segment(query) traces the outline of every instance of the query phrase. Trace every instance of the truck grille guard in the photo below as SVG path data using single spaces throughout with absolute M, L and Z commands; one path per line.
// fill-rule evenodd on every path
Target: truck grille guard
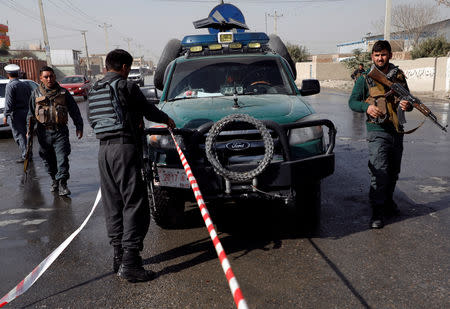
M 281 145 L 283 158 L 286 162 L 292 159 L 288 138 L 288 131 L 292 129 L 302 128 L 316 126 L 326 126 L 328 129 L 328 142 L 325 154 L 327 155 L 333 152 L 335 145 L 336 130 L 334 125 L 329 119 L 317 119 L 319 120 L 314 120 L 285 124 L 279 124 L 273 121 L 267 120 L 263 120 L 264 125 L 276 135 L 279 139 L 278 143 Z M 179 135 L 188 142 L 187 144 L 199 145 L 204 144 L 205 136 L 209 131 L 215 122 L 208 122 L 195 129 L 177 128 L 173 129 L 174 135 Z M 146 128 L 143 132 L 147 135 L 170 135 L 170 134 L 167 128 L 157 127 L 159 128 Z

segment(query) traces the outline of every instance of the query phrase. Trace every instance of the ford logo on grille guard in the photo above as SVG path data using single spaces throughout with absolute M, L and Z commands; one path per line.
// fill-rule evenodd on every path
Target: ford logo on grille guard
M 236 141 L 228 143 L 225 145 L 227 149 L 234 151 L 239 151 L 247 149 L 250 147 L 250 143 L 249 142 L 241 141 Z

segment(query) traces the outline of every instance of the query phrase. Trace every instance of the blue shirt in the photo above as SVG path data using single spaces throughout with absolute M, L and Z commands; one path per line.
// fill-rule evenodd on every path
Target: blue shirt
M 29 106 L 29 100 L 31 93 L 31 89 L 26 83 L 21 81 L 18 79 L 13 79 L 5 86 L 5 117 L 10 116 L 12 112 L 19 111 L 27 111 Z

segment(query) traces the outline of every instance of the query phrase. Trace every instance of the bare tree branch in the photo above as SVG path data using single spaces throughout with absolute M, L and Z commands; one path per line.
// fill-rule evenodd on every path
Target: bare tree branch
M 449 7 L 450 7 L 450 0 L 437 0 L 435 1 L 439 4 L 437 5 L 443 4 Z
M 412 41 L 412 45 L 413 47 L 417 45 L 420 37 L 424 32 L 424 28 L 429 24 L 437 21 L 438 17 L 438 12 L 437 7 L 433 6 L 426 6 L 422 4 L 407 4 L 403 5 L 399 5 L 393 8 L 392 19 L 392 24 L 394 32 L 401 32 L 404 36 L 406 38 Z M 448 2 L 450 0 L 444 0 Z

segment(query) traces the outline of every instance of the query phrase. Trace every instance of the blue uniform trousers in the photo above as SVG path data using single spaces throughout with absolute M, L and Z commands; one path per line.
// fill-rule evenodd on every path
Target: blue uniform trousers
M 57 129 L 46 129 L 43 125 L 38 125 L 36 132 L 37 137 L 40 145 L 39 154 L 43 160 L 48 173 L 53 178 L 57 180 L 66 180 L 70 177 L 69 172 L 69 155 L 71 151 L 71 147 L 69 141 L 69 132 L 67 126 L 61 126 Z
M 24 160 L 26 154 L 27 138 L 26 139 L 27 127 L 27 119 L 28 109 L 24 110 L 17 110 L 12 113 L 10 117 L 10 124 L 12 132 L 13 137 L 16 143 L 18 144 L 21 155 Z

